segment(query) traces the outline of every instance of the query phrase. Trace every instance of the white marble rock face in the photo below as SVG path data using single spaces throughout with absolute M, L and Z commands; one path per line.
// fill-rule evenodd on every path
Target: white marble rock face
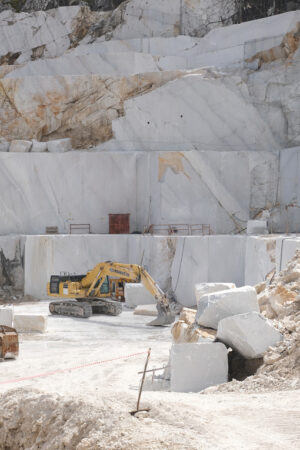
M 262 357 L 269 347 L 278 344 L 283 338 L 282 334 L 277 330 L 274 327 L 271 322 L 267 320 L 257 312 L 248 312 L 250 313 L 241 314 L 225 318 L 218 323 L 217 339 L 218 339 L 240 353 L 244 358 L 249 359 L 258 358 Z
M 1 169 L 0 188 L 2 195 L 2 207 L 3 219 L 0 223 L 0 234 L 33 234 L 44 233 L 47 226 L 58 226 L 61 233 L 69 231 L 69 223 L 91 223 L 92 233 L 108 233 L 108 213 L 131 213 L 131 231 L 142 231 L 147 223 L 159 224 L 166 223 L 209 224 L 214 234 L 223 234 L 242 229 L 244 221 L 248 220 L 251 209 L 273 202 L 276 197 L 277 155 L 263 153 L 255 154 L 255 161 L 253 152 L 200 152 L 196 151 L 184 152 L 94 152 L 73 151 L 64 153 L 31 153 L 29 159 L 27 155 L 0 152 Z M 244 245 L 242 236 L 231 245 L 231 235 L 221 243 L 228 242 L 228 254 L 236 255 L 231 263 L 237 274 L 237 278 L 231 278 L 233 270 L 224 278 L 220 265 L 213 255 L 215 249 L 210 250 L 214 274 L 213 281 L 236 281 L 243 269 L 243 264 L 239 264 L 239 254 Z M 264 179 L 256 178 L 255 169 L 266 160 L 269 161 L 264 174 Z M 189 288 L 194 296 L 194 284 L 205 280 L 201 271 L 196 273 Z M 201 248 L 198 253 L 191 248 L 195 258 L 201 259 Z M 76 183 L 74 183 L 75 172 L 68 169 L 76 166 Z M 59 141 L 54 148 L 60 151 L 61 147 Z M 112 181 L 111 173 L 118 173 Z M 48 150 L 54 142 L 48 141 Z M 29 207 L 24 209 L 24 201 Z M 256 190 L 259 181 L 260 191 Z
M 207 387 L 224 383 L 228 381 L 228 365 L 227 350 L 224 344 L 220 343 L 206 343 L 201 342 L 194 344 L 173 344 L 171 348 L 170 362 L 171 366 L 171 391 L 178 392 L 199 392 Z
M 271 130 L 253 105 L 246 91 L 241 96 L 240 85 L 242 80 L 225 77 L 217 77 L 207 72 L 188 75 L 170 82 L 144 95 L 125 101 L 125 115 L 112 121 L 114 139 L 102 145 L 103 148 L 119 150 L 133 150 L 137 148 L 148 151 L 153 150 L 180 151 L 193 149 L 215 151 L 275 151 L 280 147 L 273 137 Z M 251 127 L 247 126 L 251 121 Z
M 197 308 L 196 321 L 199 325 L 216 329 L 218 328 L 218 324 L 222 319 L 239 314 L 250 312 L 259 312 L 259 307 L 255 288 L 250 286 L 244 286 L 242 287 L 208 294 L 200 298 L 197 304 Z

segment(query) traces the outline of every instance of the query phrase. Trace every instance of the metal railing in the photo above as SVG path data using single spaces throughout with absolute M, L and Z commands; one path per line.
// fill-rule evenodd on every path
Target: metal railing
M 213 234 L 212 230 L 210 225 L 204 224 L 161 224 L 158 225 L 152 224 L 144 228 L 143 234 L 160 235 L 208 235 Z
M 70 224 L 70 234 L 90 234 L 91 232 L 91 228 L 90 224 Z

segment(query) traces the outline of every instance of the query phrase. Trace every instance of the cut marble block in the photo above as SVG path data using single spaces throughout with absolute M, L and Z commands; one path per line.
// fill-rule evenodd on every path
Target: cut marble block
M 46 152 L 48 148 L 47 142 L 40 142 L 36 140 L 34 140 L 33 139 L 32 144 L 31 152 Z
M 138 305 L 134 312 L 135 315 L 155 316 L 157 316 L 158 312 L 156 308 L 156 305 L 140 305 L 139 307 Z
M 48 322 L 47 316 L 41 315 L 20 314 L 16 314 L 15 316 L 14 314 L 14 322 L 13 320 L 14 328 L 19 332 L 39 332 L 43 333 L 47 331 L 47 320 Z
M 224 344 L 220 343 L 201 343 L 189 344 L 173 344 L 171 350 L 171 391 L 180 392 L 198 392 L 210 386 L 227 382 L 228 378 L 228 363 L 227 350 Z
M 236 288 L 236 285 L 233 283 L 198 283 L 200 284 L 195 284 L 195 293 L 196 301 L 198 302 L 202 296 L 211 293 L 224 290 Z
M 270 321 L 267 320 L 258 313 L 256 312 L 251 312 L 249 313 L 241 314 L 225 318 L 219 322 L 217 334 L 217 338 L 237 351 L 243 356 L 248 359 L 258 358 L 262 357 L 267 350 L 269 346 L 273 346 L 280 342 L 283 338 L 281 333 L 273 327 Z
M 13 307 L 12 305 L 8 305 L 6 306 L 1 306 L 0 309 L 0 325 L 8 326 L 9 327 L 13 327 Z
M 226 317 L 253 311 L 259 312 L 259 307 L 257 299 L 257 294 L 255 288 L 248 286 L 227 290 L 209 294 L 206 295 L 201 298 L 197 305 L 196 321 L 199 325 L 216 329 L 220 320 L 224 319 Z
M 129 308 L 133 308 L 139 305 L 144 305 L 155 304 L 156 302 L 155 298 L 154 298 L 144 286 L 142 283 L 126 283 L 125 286 L 125 300 L 126 304 Z
M 61 153 L 69 151 L 73 150 L 72 149 L 72 145 L 70 137 L 65 139 L 60 139 L 56 140 L 48 141 L 48 151 L 52 153 Z
M 12 142 L 11 140 L 9 151 L 12 152 L 18 152 L 22 153 L 29 152 L 31 149 L 32 145 L 32 141 L 20 140 L 13 140 Z

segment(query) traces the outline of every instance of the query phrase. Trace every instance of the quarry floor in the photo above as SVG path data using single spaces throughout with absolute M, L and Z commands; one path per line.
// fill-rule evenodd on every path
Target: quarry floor
M 149 379 L 146 389 L 143 393 L 141 407 L 150 407 L 150 413 L 141 413 L 134 418 L 128 413 L 135 409 L 140 379 L 138 372 L 143 369 L 146 353 L 134 357 L 121 359 L 70 371 L 8 384 L 0 384 L 0 394 L 10 391 L 13 396 L 16 389 L 33 390 L 62 395 L 64 399 L 79 399 L 95 408 L 104 402 L 111 408 L 123 414 L 123 419 L 134 436 L 127 447 L 120 444 L 119 448 L 152 449 L 176 448 L 182 449 L 297 449 L 299 444 L 300 392 L 292 391 L 265 393 L 181 394 L 164 391 L 151 391 Z M 66 369 L 92 362 L 108 360 L 152 349 L 149 367 L 161 367 L 167 363 L 171 339 L 170 328 L 147 327 L 146 323 L 152 318 L 133 315 L 132 311 L 124 311 L 119 317 L 93 316 L 88 319 L 80 319 L 48 315 L 48 331 L 44 334 L 20 334 L 20 357 L 15 361 L 6 361 L 0 364 L 0 382 L 62 369 Z M 15 313 L 37 313 L 48 314 L 48 301 L 15 306 Z M 110 448 L 105 446 L 98 448 Z

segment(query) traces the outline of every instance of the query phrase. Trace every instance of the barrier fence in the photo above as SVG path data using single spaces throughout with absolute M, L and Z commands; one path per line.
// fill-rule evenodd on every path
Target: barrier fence
M 119 360 L 123 360 L 143 355 L 147 354 L 149 350 L 145 350 L 147 351 L 137 352 L 132 354 L 120 356 L 113 358 L 105 360 L 96 361 L 89 363 L 84 364 L 63 369 L 59 369 L 29 376 L 13 379 L 2 381 L 1 380 L 0 385 L 16 383 L 33 379 L 45 377 L 68 372 L 70 371 L 77 370 L 83 368 L 107 363 Z

